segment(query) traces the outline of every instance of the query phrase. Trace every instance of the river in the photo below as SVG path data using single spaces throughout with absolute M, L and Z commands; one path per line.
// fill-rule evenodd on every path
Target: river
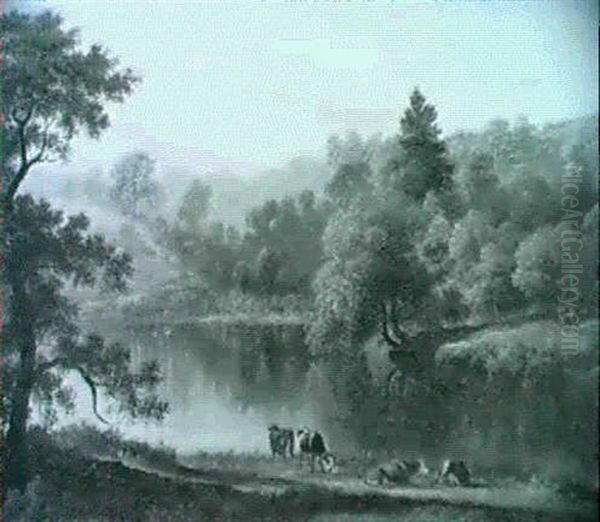
M 267 427 L 272 424 L 297 427 L 308 426 L 330 433 L 334 401 L 326 378 L 319 368 L 309 363 L 309 357 L 301 325 L 261 326 L 222 326 L 195 325 L 169 329 L 152 329 L 124 332 L 119 337 L 132 348 L 132 365 L 153 359 L 159 360 L 164 379 L 159 392 L 169 402 L 170 412 L 163 422 L 130 420 L 125 415 L 112 411 L 114 407 L 104 396 L 99 399 L 99 410 L 123 435 L 156 445 L 163 443 L 181 452 L 208 451 L 268 451 Z M 70 375 L 68 381 L 77 393 L 75 412 L 70 415 L 61 414 L 57 427 L 83 421 L 100 427 L 105 426 L 93 416 L 89 391 L 78 375 Z

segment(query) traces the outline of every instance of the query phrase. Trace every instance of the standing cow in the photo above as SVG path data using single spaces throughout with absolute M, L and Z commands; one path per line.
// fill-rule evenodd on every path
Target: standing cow
M 269 429 L 269 442 L 273 458 L 280 454 L 284 459 L 289 454 L 290 458 L 294 456 L 294 430 L 287 428 L 281 428 L 276 425 L 272 425 Z
M 313 431 L 303 428 L 297 431 L 297 438 L 299 443 L 300 457 L 300 463 L 301 467 L 305 455 L 309 457 L 310 462 L 311 472 L 315 471 L 315 463 L 318 463 L 321 469 L 324 473 L 333 472 L 335 464 L 333 455 L 327 451 L 323 436 L 319 431 Z

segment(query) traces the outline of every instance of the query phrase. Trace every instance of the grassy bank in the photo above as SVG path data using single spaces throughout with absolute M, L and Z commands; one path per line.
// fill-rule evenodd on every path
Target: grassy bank
M 36 450 L 32 459 L 36 477 L 25 494 L 8 491 L 3 520 L 18 521 L 174 521 L 302 521 L 359 521 L 409 520 L 418 522 L 448 520 L 469 522 L 473 520 L 577 522 L 596 519 L 596 514 L 572 503 L 563 510 L 552 510 L 530 501 L 522 483 L 492 492 L 464 489 L 429 491 L 414 488 L 379 489 L 368 486 L 354 476 L 350 467 L 334 476 L 313 475 L 296 469 L 297 462 L 273 463 L 267 458 L 254 455 L 224 454 L 220 455 L 200 454 L 183 459 L 184 467 L 170 450 L 150 448 L 143 444 L 129 443 L 122 462 L 113 458 L 116 436 L 102 449 L 102 442 L 109 439 L 94 436 L 89 430 L 81 430 L 76 437 L 62 437 L 60 444 L 41 432 L 32 437 Z M 531 490 L 531 498 L 550 499 L 556 491 Z M 73 445 L 74 439 L 81 439 L 83 433 L 87 439 L 79 448 Z

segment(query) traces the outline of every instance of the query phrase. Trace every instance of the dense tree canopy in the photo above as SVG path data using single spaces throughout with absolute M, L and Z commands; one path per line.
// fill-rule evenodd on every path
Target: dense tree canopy
M 593 126 L 582 140 L 587 146 L 574 145 L 554 126 L 539 129 L 521 118 L 513 126 L 503 121 L 494 122 L 481 134 L 459 134 L 451 138 L 448 146 L 440 140 L 434 110 L 416 90 L 403 118 L 399 135 L 371 149 L 354 134 L 345 142 L 337 137 L 329 143 L 334 176 L 327 190 L 333 209 L 322 238 L 324 257 L 314 283 L 315 298 L 308 339 L 313 351 L 333 365 L 330 376 L 347 397 L 358 382 L 354 373 L 360 367 L 366 340 L 375 336 L 387 345 L 400 373 L 389 375 L 387 393 L 398 387 L 401 397 L 412 397 L 413 408 L 403 401 L 395 408 L 414 419 L 418 418 L 418 403 L 439 415 L 441 410 L 434 408 L 437 390 L 447 390 L 446 384 L 439 387 L 433 366 L 421 374 L 408 356 L 413 353 L 427 359 L 440 343 L 471 323 L 483 329 L 509 321 L 540 317 L 556 320 L 557 300 L 561 290 L 561 251 L 566 255 L 563 241 L 570 229 L 572 238 L 571 259 L 586 259 L 576 295 L 577 313 L 589 318 L 597 295 L 597 206 L 592 206 L 588 193 L 598 179 L 582 158 L 591 153 Z M 562 185 L 575 175 L 582 192 L 576 211 L 570 214 L 564 210 Z M 427 385 L 416 397 L 410 390 L 412 377 Z M 439 331 L 438 340 L 424 341 L 420 332 Z M 374 394 L 370 384 L 363 385 L 363 399 L 368 402 Z M 338 368 L 346 360 L 346 370 Z
M 327 190 L 337 211 L 332 215 L 323 237 L 325 261 L 316 278 L 316 320 L 311 328 L 311 337 L 317 345 L 326 346 L 338 335 L 342 324 L 351 341 L 366 338 L 381 327 L 385 339 L 394 348 L 407 348 L 408 340 L 400 325 L 402 320 L 412 321 L 418 312 L 423 322 L 427 318 L 433 274 L 419 254 L 418 243 L 426 230 L 428 217 L 423 201 L 428 192 L 437 193 L 447 190 L 452 169 L 446 157 L 445 143 L 439 140 L 435 109 L 427 104 L 419 91 L 415 90 L 411 98 L 411 104 L 401 121 L 401 132 L 384 152 L 387 156 L 378 170 L 375 152 L 357 136 L 349 135 L 345 143 L 338 139 L 330 144 L 330 155 L 336 172 Z M 398 339 L 394 341 L 387 331 L 389 325 Z M 439 220 L 446 219 L 440 213 Z

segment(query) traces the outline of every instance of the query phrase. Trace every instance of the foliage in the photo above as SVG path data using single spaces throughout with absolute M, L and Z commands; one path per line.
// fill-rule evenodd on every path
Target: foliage
M 561 246 L 568 227 L 578 227 L 587 234 L 581 243 L 585 252 L 563 253 L 572 260 L 585 258 L 581 289 L 581 308 L 584 315 L 590 314 L 589 304 L 598 290 L 590 246 L 594 243 L 594 229 L 582 227 L 587 214 L 593 221 L 593 208 L 590 204 L 589 192 L 597 183 L 597 176 L 587 164 L 591 160 L 587 154 L 596 139 L 588 120 L 582 120 L 577 133 L 573 130 L 571 121 L 538 129 L 521 118 L 513 127 L 506 121 L 492 122 L 481 134 L 459 135 L 450 140 L 450 149 L 457 166 L 454 185 L 464 213 L 455 220 L 448 245 L 451 262 L 446 264 L 447 274 L 442 285 L 459 293 L 471 316 L 480 320 L 498 320 L 502 314 L 521 313 L 549 313 L 548 303 L 559 293 L 560 262 L 570 262 L 567 258 L 561 261 Z M 575 177 L 579 180 L 576 188 L 563 189 L 564 184 Z M 563 190 L 577 191 L 577 197 L 565 200 Z M 572 210 L 563 206 L 574 203 L 578 206 Z M 576 243 L 565 250 L 578 251 Z
M 210 205 L 212 193 L 212 189 L 207 185 L 196 179 L 191 182 L 190 186 L 184 196 L 177 214 L 177 217 L 185 228 L 190 229 L 198 228 L 202 225 L 204 220 L 208 215 L 210 211 Z
M 143 323 L 154 324 L 171 324 L 175 321 L 195 317 L 208 315 L 214 313 L 218 310 L 216 303 L 217 296 L 200 278 L 190 273 L 168 281 L 152 294 L 143 297 L 139 300 L 131 302 L 123 306 L 123 313 L 128 322 L 135 324 Z
M 106 102 L 122 102 L 131 91 L 138 79 L 129 69 L 118 70 L 118 61 L 99 45 L 94 45 L 85 53 L 78 48 L 79 36 L 76 30 L 64 31 L 61 17 L 48 11 L 34 17 L 14 11 L 3 16 L 3 97 L 4 107 L 3 158 L 3 179 L 7 204 L 11 202 L 25 176 L 34 165 L 68 155 L 71 139 L 82 129 L 96 139 L 110 124 L 104 107 Z
M 526 237 L 520 244 L 515 254 L 516 268 L 512 276 L 512 280 L 515 286 L 524 292 L 528 298 L 550 299 L 557 294 L 560 271 L 560 227 L 547 226 L 537 230 L 531 235 Z
M 250 291 L 270 294 L 309 293 L 310 283 L 321 261 L 321 237 L 328 213 L 327 205 L 317 204 L 313 191 L 305 191 L 296 198 L 285 198 L 279 202 L 271 200 L 250 212 L 247 218 L 248 231 L 244 237 L 240 255 L 243 261 L 250 270 L 246 287 Z
M 13 11 L 3 17 L 3 91 L 5 114 L 3 121 L 3 172 L 5 221 L 3 278 L 5 303 L 4 318 L 7 337 L 4 375 L 8 423 L 5 466 L 6 485 L 24 490 L 29 479 L 27 425 L 32 396 L 42 402 L 47 421 L 53 421 L 55 404 L 72 409 L 72 391 L 61 385 L 67 372 L 78 372 L 90 389 L 96 415 L 98 387 L 103 387 L 109 396 L 122 401 L 120 406 L 134 416 L 163 416 L 168 408 L 154 393 L 159 380 L 158 367 L 153 362 L 134 374 L 129 366 L 129 352 L 120 346 L 106 344 L 97 336 L 83 336 L 77 327 L 77 306 L 66 297 L 65 287 L 94 286 L 98 283 L 106 290 L 123 293 L 132 270 L 130 257 L 106 242 L 103 236 L 88 234 L 89 219 L 83 214 L 66 218 L 44 201 L 36 201 L 30 196 L 16 196 L 19 188 L 33 166 L 67 156 L 71 140 L 82 129 L 95 139 L 110 125 L 104 105 L 108 102 L 121 102 L 130 94 L 137 79 L 130 70 L 117 71 L 118 62 L 97 44 L 87 52 L 80 51 L 77 30 L 64 31 L 61 17 L 48 12 L 33 17 Z
M 596 463 L 589 453 L 598 435 L 596 419 L 598 412 L 598 320 L 582 323 L 577 330 L 577 346 L 566 345 L 561 323 L 547 321 L 526 323 L 516 327 L 491 328 L 468 337 L 462 341 L 441 346 L 436 355 L 438 368 L 452 392 L 447 398 L 446 408 L 454 412 L 454 433 L 461 433 L 473 454 L 477 454 L 489 461 L 489 448 L 493 447 L 496 468 L 500 463 L 511 466 L 501 458 L 502 451 L 509 451 L 513 457 L 528 463 L 528 467 L 538 467 L 543 463 L 542 471 L 547 472 L 549 466 L 557 465 L 556 474 L 564 476 L 569 468 L 572 474 L 585 482 L 594 480 Z M 548 462 L 547 455 L 556 451 L 556 463 Z
M 155 168 L 155 162 L 143 151 L 126 155 L 113 167 L 112 176 L 115 183 L 111 189 L 110 196 L 124 215 L 139 218 L 146 215 L 153 210 L 158 200 L 158 185 L 152 178 Z
M 338 139 L 330 143 L 330 158 L 338 171 L 327 189 L 335 210 L 323 235 L 324 261 L 315 280 L 315 319 L 309 332 L 310 344 L 325 352 L 335 339 L 344 339 L 348 346 L 365 339 L 386 319 L 385 306 L 393 307 L 391 322 L 396 325 L 403 318 L 409 320 L 424 309 L 433 284 L 431 265 L 424 257 L 425 245 L 416 243 L 424 234 L 428 212 L 422 203 L 428 191 L 443 192 L 449 187 L 446 177 L 452 169 L 445 156 L 445 144 L 438 140 L 435 109 L 426 104 L 421 94 L 416 90 L 411 97 L 411 105 L 401 121 L 401 134 L 387 152 L 388 158 L 375 173 L 369 163 L 375 154 L 356 135 L 350 135 L 345 143 Z M 442 213 L 437 220 L 446 220 Z M 422 141 L 423 149 L 416 147 Z
M 77 306 L 63 295 L 66 284 L 92 287 L 99 283 L 106 291 L 122 292 L 126 290 L 126 279 L 132 272 L 130 256 L 107 243 L 101 235 L 88 235 L 89 220 L 82 214 L 65 218 L 61 211 L 53 210 L 46 201 L 37 202 L 30 196 L 21 196 L 16 199 L 7 234 L 6 260 L 4 267 L 6 280 L 13 282 L 6 300 L 5 323 L 7 338 L 5 345 L 8 410 L 11 411 L 11 392 L 16 382 L 14 374 L 24 342 L 44 343 L 44 352 L 37 355 L 33 383 L 33 391 L 52 415 L 52 402 L 69 406 L 70 391 L 61 385 L 65 372 L 72 371 L 80 373 L 95 396 L 97 387 L 103 387 L 109 395 L 122 401 L 122 406 L 135 416 L 140 415 L 163 416 L 166 406 L 152 394 L 143 399 L 138 393 L 146 388 L 151 392 L 158 383 L 158 369 L 154 363 L 134 375 L 129 368 L 129 352 L 119 345 L 107 345 L 97 336 L 82 337 L 77 327 Z M 23 311 L 19 288 L 28 288 L 27 308 L 28 316 L 24 318 L 18 314 Z M 25 319 L 35 341 L 28 341 L 24 338 L 26 330 L 22 323 Z
M 215 289 L 228 289 L 233 285 L 235 268 L 239 250 L 239 241 L 235 230 L 230 228 L 226 231 L 221 223 L 214 223 L 198 228 L 186 228 L 177 224 L 171 226 L 167 225 L 161 233 L 160 241 L 175 255 L 180 264 L 182 270 L 202 279 L 205 284 Z
M 447 157 L 446 143 L 439 139 L 440 131 L 436 124 L 437 114 L 435 107 L 427 102 L 419 90 L 415 89 L 410 98 L 410 104 L 400 121 L 400 133 L 397 138 L 396 149 L 389 159 L 381 174 L 392 187 L 399 188 L 409 196 L 418 200 L 422 200 L 430 190 L 439 191 L 447 190 L 450 186 L 453 168 Z
M 234 288 L 242 293 L 269 295 L 306 294 L 310 288 L 310 281 L 319 264 L 321 255 L 320 239 L 327 215 L 327 207 L 316 204 L 314 192 L 304 191 L 296 199 L 286 198 L 279 202 L 270 200 L 260 207 L 255 208 L 247 217 L 248 230 L 243 237 L 234 227 L 207 220 L 211 203 L 209 188 L 199 182 L 191 186 L 180 206 L 178 222 L 170 225 L 165 222 L 158 241 L 174 253 L 182 269 L 202 279 L 206 285 L 215 290 L 230 290 Z
M 433 366 L 414 374 L 404 359 L 396 364 L 402 390 L 413 378 L 421 392 L 412 400 L 421 407 L 410 409 L 406 405 L 378 402 L 367 368 L 357 374 L 339 368 L 343 359 L 359 366 L 366 340 L 381 333 L 392 354 L 413 349 L 427 351 L 417 344 L 418 333 L 469 324 L 494 325 L 521 316 L 526 330 L 528 317 L 556 318 L 557 301 L 565 284 L 561 277 L 566 261 L 582 263 L 574 304 L 578 321 L 582 321 L 593 313 L 589 304 L 597 297 L 597 210 L 582 187 L 593 191 L 598 178 L 592 167 L 591 144 L 597 143 L 594 126 L 582 121 L 578 136 L 569 123 L 539 128 L 520 118 L 512 125 L 502 120 L 493 122 L 481 133 L 461 133 L 449 138 L 447 148 L 435 123 L 435 110 L 415 91 L 402 121 L 399 135 L 390 139 L 364 141 L 354 134 L 345 142 L 336 137 L 329 142 L 329 158 L 335 174 L 326 192 L 332 208 L 322 239 L 324 257 L 313 284 L 315 299 L 308 332 L 308 342 L 314 354 L 334 363 L 331 379 L 349 378 L 338 386 L 341 404 L 356 395 L 350 389 L 359 382 L 364 403 L 375 400 L 370 407 L 397 408 L 416 419 L 422 407 L 437 412 L 439 426 L 449 426 L 442 417 L 454 409 L 447 400 L 440 410 L 441 393 L 450 393 L 450 383 L 438 382 Z M 559 367 L 556 344 L 530 347 L 540 331 L 533 328 L 513 335 L 501 330 L 487 342 L 464 341 L 470 346 L 478 345 L 480 357 L 490 356 L 489 364 L 504 368 L 501 372 L 523 385 L 535 378 L 540 386 L 549 386 L 547 370 Z M 576 178 L 581 196 L 564 201 L 564 183 Z M 473 393 L 483 401 L 498 400 L 498 394 L 483 395 L 474 381 Z M 569 233 L 575 238 L 568 249 L 564 241 Z M 574 201 L 577 207 L 569 213 L 564 206 Z M 512 372 L 502 366 L 511 360 Z M 428 439 L 420 427 L 420 441 Z M 396 339 L 385 332 L 388 325 Z M 560 314 L 575 312 L 561 308 Z M 470 372 L 463 363 L 462 373 Z M 355 427 L 360 433 L 360 419 Z
M 331 180 L 325 188 L 325 193 L 332 201 L 336 207 L 346 207 L 353 201 L 369 195 L 372 191 L 371 172 L 370 160 L 372 152 L 369 147 L 356 132 L 350 132 L 343 141 L 339 137 L 334 136 L 328 140 L 328 162 L 334 172 Z
M 583 343 L 579 354 L 575 355 L 571 352 L 560 350 L 560 335 L 555 335 L 557 325 L 550 322 L 531 322 L 515 328 L 494 329 L 482 332 L 457 343 L 446 345 L 437 352 L 436 357 L 439 364 L 451 363 L 456 364 L 460 361 L 491 376 L 506 372 L 513 374 L 521 371 L 525 377 L 539 375 L 551 367 L 559 367 L 574 357 L 589 356 L 597 349 L 598 331 L 594 332 L 595 323 L 587 322 L 582 332 Z

